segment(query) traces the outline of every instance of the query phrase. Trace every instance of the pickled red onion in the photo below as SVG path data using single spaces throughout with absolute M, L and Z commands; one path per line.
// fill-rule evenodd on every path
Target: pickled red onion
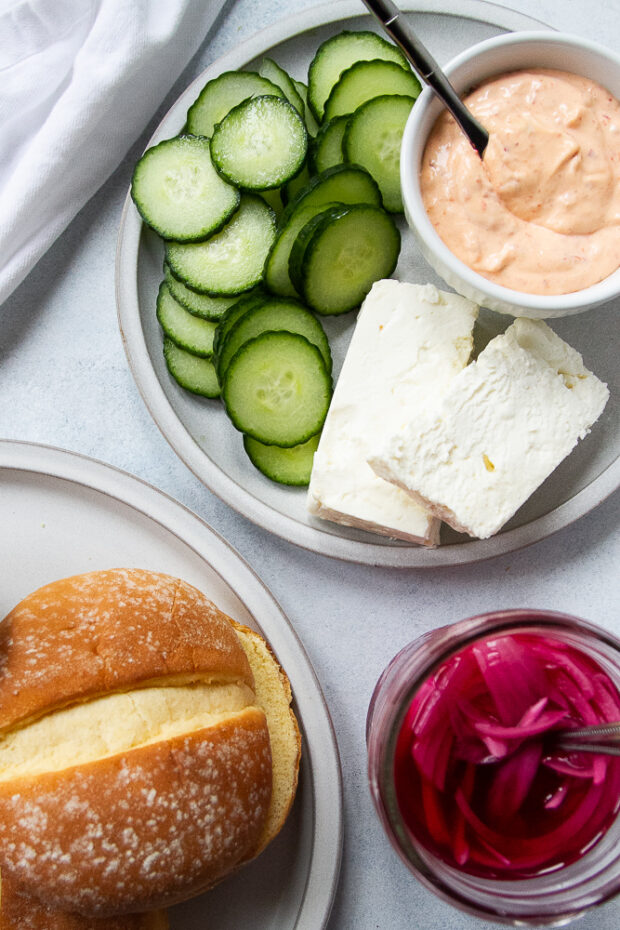
M 395 756 L 395 784 L 401 812 L 412 834 L 443 859 L 467 871 L 498 877 L 521 877 L 556 868 L 576 859 L 606 830 L 620 808 L 620 759 L 556 750 L 546 737 L 551 731 L 620 719 L 620 693 L 602 667 L 583 651 L 548 634 L 531 633 L 503 634 L 482 640 L 454 655 L 427 679 L 414 697 L 400 731 Z

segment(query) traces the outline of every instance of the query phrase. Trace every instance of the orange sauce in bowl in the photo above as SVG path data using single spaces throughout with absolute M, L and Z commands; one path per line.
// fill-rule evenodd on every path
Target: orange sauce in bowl
M 482 161 L 447 111 L 440 117 L 432 131 L 423 156 L 420 183 L 425 209 L 439 236 L 453 253 L 474 271 L 501 286 L 528 293 L 550 296 L 574 292 L 598 283 L 620 267 L 620 102 L 601 86 L 584 77 L 561 71 L 539 69 L 508 73 L 485 82 L 464 100 L 491 135 Z

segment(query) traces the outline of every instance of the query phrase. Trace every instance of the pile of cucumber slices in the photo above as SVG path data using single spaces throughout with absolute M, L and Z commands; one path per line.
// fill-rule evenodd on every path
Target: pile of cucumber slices
M 156 314 L 164 335 L 164 356 L 169 373 L 184 389 L 208 398 L 220 397 L 232 423 L 243 435 L 244 448 L 253 464 L 268 477 L 283 484 L 306 486 L 332 392 L 332 363 L 329 342 L 320 319 L 357 309 L 375 281 L 392 275 L 400 252 L 400 234 L 393 215 L 402 211 L 399 174 L 400 143 L 404 126 L 421 86 L 399 49 L 375 33 L 343 31 L 322 43 L 310 65 L 307 85 L 292 78 L 274 61 L 266 57 L 257 71 L 229 71 L 208 82 L 190 107 L 183 133 L 149 148 L 135 166 L 130 194 L 143 219 L 165 242 L 164 276 L 158 292 Z

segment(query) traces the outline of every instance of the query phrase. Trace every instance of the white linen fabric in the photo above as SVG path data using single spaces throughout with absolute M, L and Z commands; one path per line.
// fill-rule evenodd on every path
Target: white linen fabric
M 223 5 L 222 0 L 0 0 L 0 304 L 5 300 L 80 209 L 113 172 L 204 39 Z

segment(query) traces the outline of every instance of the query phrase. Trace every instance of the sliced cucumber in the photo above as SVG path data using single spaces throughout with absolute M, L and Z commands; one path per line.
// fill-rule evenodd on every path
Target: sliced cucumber
M 299 173 L 285 184 L 281 189 L 281 193 L 282 201 L 285 206 L 295 199 L 300 192 L 307 186 L 311 178 L 311 175 L 308 163 L 308 158 L 306 162 Z
M 308 80 L 308 101 L 315 116 L 320 123 L 323 119 L 325 103 L 342 72 L 358 61 L 372 59 L 382 59 L 394 62 L 404 70 L 409 71 L 409 65 L 404 55 L 397 46 L 390 43 L 382 37 L 370 31 L 351 31 L 345 30 L 325 40 L 319 47 L 309 67 Z
M 191 392 L 206 397 L 211 398 L 220 397 L 220 388 L 213 362 L 209 359 L 199 357 L 177 346 L 173 341 L 166 337 L 163 346 L 164 357 L 169 373 L 181 387 Z
M 343 148 L 347 161 L 352 161 L 365 167 L 377 182 L 381 191 L 384 208 L 391 212 L 403 212 L 403 207 L 400 180 L 400 151 L 404 127 L 415 101 L 412 97 L 397 95 L 385 95 L 373 98 L 360 106 L 346 121 L 346 129 L 344 133 Z
M 299 296 L 297 291 L 291 280 L 289 273 L 289 263 L 290 253 L 296 238 L 301 229 L 318 213 L 324 212 L 327 207 L 336 206 L 336 202 L 316 203 L 307 206 L 301 205 L 293 214 L 286 225 L 279 230 L 276 239 L 268 256 L 265 267 L 265 283 L 272 293 L 285 297 L 294 297 Z
M 216 127 L 211 140 L 211 155 L 213 162 L 221 176 L 231 183 L 247 190 L 263 190 L 279 187 L 301 170 L 307 154 L 308 136 L 304 122 L 298 111 L 285 99 L 270 95 L 251 98 L 234 107 Z
M 260 197 L 246 193 L 242 195 L 239 210 L 222 230 L 204 242 L 190 243 L 167 242 L 166 247 L 166 259 L 173 274 L 189 287 L 214 296 L 241 294 L 257 285 L 262 279 L 265 260 L 275 238 L 275 216 L 272 210 Z
M 300 81 L 294 79 L 295 86 L 304 104 L 304 118 L 309 135 L 315 136 L 319 128 L 315 118 L 310 108 L 308 101 L 308 88 L 306 84 Z
M 193 241 L 204 239 L 223 226 L 239 205 L 239 192 L 219 176 L 212 164 L 208 139 L 186 135 L 166 140 L 147 150 L 135 166 L 131 184 L 131 195 L 144 221 L 164 238 L 179 241 Z
M 206 294 L 202 294 L 187 287 L 173 275 L 166 261 L 164 267 L 165 281 L 173 297 L 187 310 L 191 313 L 206 320 L 217 321 L 221 318 L 226 310 L 237 298 L 233 297 L 212 297 Z
M 211 137 L 215 127 L 233 108 L 244 100 L 256 95 L 271 94 L 278 96 L 285 96 L 281 88 L 269 80 L 252 71 L 229 71 L 223 73 L 206 84 L 195 101 L 189 109 L 187 115 L 187 131 L 196 135 Z
M 164 332 L 174 343 L 195 355 L 203 357 L 210 357 L 213 353 L 213 342 L 216 323 L 202 319 L 190 313 L 173 297 L 166 283 L 162 282 L 159 289 L 156 306 L 156 312 L 157 318 Z
M 272 209 L 277 217 L 282 213 L 283 207 L 283 202 L 280 189 L 270 189 L 268 190 L 256 191 Z
M 296 300 L 277 298 L 269 298 L 259 305 L 252 307 L 237 320 L 229 330 L 221 346 L 216 363 L 216 368 L 219 380 L 223 382 L 229 361 L 243 344 L 264 332 L 272 331 L 285 331 L 300 334 L 317 347 L 321 353 L 328 372 L 332 370 L 332 360 L 328 340 L 321 324 L 312 313 Z
M 347 312 L 360 304 L 375 281 L 390 276 L 395 269 L 400 249 L 400 234 L 392 218 L 382 209 L 372 205 L 356 204 L 332 208 L 312 219 L 299 233 L 291 251 L 289 269 L 292 280 L 308 305 L 320 314 L 331 315 Z
M 345 161 L 342 142 L 348 119 L 347 114 L 327 122 L 322 125 L 317 134 L 312 146 L 312 161 L 317 174 L 330 167 L 341 164 Z M 346 160 L 352 162 L 356 160 L 348 158 Z
M 368 100 L 381 95 L 392 94 L 405 95 L 416 99 L 421 89 L 420 82 L 410 70 L 405 70 L 394 62 L 381 60 L 359 61 L 343 72 L 331 91 L 324 110 L 325 119 L 330 120 L 340 115 L 353 113 L 357 108 Z
M 245 343 L 232 358 L 228 366 L 222 392 L 223 399 L 228 415 L 236 428 L 265 444 L 292 447 L 305 442 L 320 431 L 329 407 L 331 395 L 331 379 L 319 350 L 301 335 L 284 332 L 266 332 Z
M 322 207 L 315 212 L 299 230 L 291 246 L 289 254 L 289 276 L 297 294 L 303 297 L 304 285 L 304 260 L 305 252 L 317 228 L 336 221 L 346 215 L 346 205 L 337 203 Z
M 294 81 L 284 69 L 271 58 L 264 58 L 259 69 L 259 74 L 272 82 L 281 88 L 286 98 L 304 119 L 305 109 L 304 100 L 300 95 Z
M 225 313 L 217 326 L 214 338 L 214 361 L 216 365 L 222 347 L 229 331 L 237 321 L 243 315 L 250 309 L 262 303 L 268 297 L 261 288 L 257 288 L 238 299 Z
M 371 203 L 381 206 L 382 202 L 378 185 L 365 169 L 354 165 L 343 164 L 334 166 L 311 178 L 307 186 L 286 206 L 279 223 L 279 228 L 283 228 L 299 207 L 331 202 L 352 203 Z
M 314 456 L 321 434 L 317 434 L 304 443 L 290 448 L 284 448 L 273 445 L 266 445 L 249 436 L 245 435 L 243 440 L 246 453 L 255 467 L 270 479 L 279 483 L 290 486 L 308 486 L 310 479 Z

